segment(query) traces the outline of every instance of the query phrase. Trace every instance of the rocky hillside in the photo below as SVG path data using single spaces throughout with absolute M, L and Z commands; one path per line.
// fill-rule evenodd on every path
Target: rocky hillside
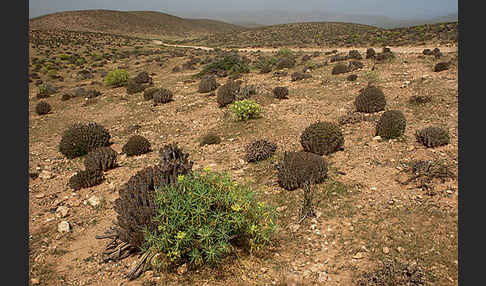
M 99 32 L 144 37 L 190 37 L 204 34 L 222 32 L 234 32 L 243 29 L 243 27 L 219 21 L 203 19 L 186 19 L 159 12 L 149 11 L 132 11 L 126 12 L 122 11 L 102 10 L 85 10 L 81 11 L 69 11 L 50 14 L 31 19 L 29 23 L 31 29 L 50 30 L 67 30 L 76 31 Z

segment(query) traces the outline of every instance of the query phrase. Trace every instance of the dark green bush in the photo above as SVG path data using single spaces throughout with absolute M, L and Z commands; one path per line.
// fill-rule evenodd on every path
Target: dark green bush
M 65 156 L 70 159 L 84 155 L 93 150 L 99 147 L 108 146 L 111 136 L 108 131 L 103 126 L 93 122 L 89 122 L 87 123 L 76 123 L 72 125 L 63 133 L 62 138 L 59 144 L 59 151 Z
M 153 102 L 156 104 L 162 104 L 167 103 L 173 100 L 173 93 L 169 90 L 165 88 L 159 88 L 157 91 L 152 94 Z
M 36 106 L 35 109 L 36 113 L 39 115 L 43 115 L 48 114 L 51 110 L 51 106 L 48 102 L 44 101 L 39 101 Z
M 398 110 L 388 110 L 383 113 L 376 126 L 376 131 L 375 136 L 379 136 L 385 139 L 390 139 L 395 138 L 400 136 L 404 133 L 406 126 L 406 119 L 402 112 Z
M 368 86 L 356 97 L 355 102 L 356 109 L 360 112 L 371 113 L 380 111 L 385 109 L 386 104 L 386 100 L 383 92 L 380 88 L 373 86 Z
M 276 226 L 275 221 L 276 217 L 274 208 L 256 200 L 256 193 L 248 186 L 243 186 L 230 179 L 229 175 L 216 173 L 205 170 L 201 173 L 194 173 L 179 176 L 178 183 L 156 189 L 154 194 L 156 211 L 152 221 L 154 225 L 151 230 L 145 231 L 145 249 L 155 249 L 164 255 L 172 266 L 186 263 L 193 267 L 207 264 L 213 266 L 218 265 L 224 257 L 235 252 L 237 247 L 245 246 L 250 253 L 262 250 L 272 243 L 273 234 Z
M 333 67 L 332 72 L 333 75 L 340 74 L 348 72 L 348 68 L 345 64 L 339 63 L 337 64 Z
M 117 153 L 111 147 L 105 146 L 106 147 L 101 147 L 94 150 L 88 153 L 84 161 L 85 170 L 92 171 L 100 170 L 105 171 L 116 167 Z
M 340 126 L 331 122 L 320 121 L 322 122 L 317 122 L 310 125 L 303 131 L 300 137 L 300 142 L 304 150 L 305 151 L 313 153 L 320 155 L 327 155 L 342 149 L 344 145 L 344 139 Z
M 144 154 L 149 152 L 150 150 L 151 145 L 149 141 L 144 137 L 139 135 L 132 135 L 128 140 L 122 148 L 122 151 L 128 156 L 132 156 Z
M 92 187 L 100 184 L 104 180 L 102 171 L 100 170 L 83 170 L 78 172 L 69 179 L 68 186 L 74 190 L 78 190 L 84 188 Z
M 259 139 L 261 140 L 256 140 L 246 146 L 246 151 L 245 158 L 247 162 L 255 162 L 259 161 L 264 160 L 272 156 L 275 152 L 277 148 L 277 146 L 275 143 L 268 141 L 264 139 Z
M 218 85 L 218 84 L 214 76 L 206 76 L 202 78 L 199 85 L 198 92 L 203 93 L 207 93 L 217 89 Z
M 242 57 L 235 51 L 230 51 L 223 54 L 222 58 L 216 60 L 204 66 L 203 70 L 196 75 L 200 76 L 210 74 L 216 74 L 222 71 L 227 71 L 233 74 L 244 73 L 249 73 L 250 69 L 246 60 Z
M 289 91 L 287 87 L 275 87 L 273 90 L 273 94 L 275 98 L 282 99 L 288 99 L 288 97 Z
M 313 153 L 300 151 L 301 152 L 285 152 L 282 160 L 276 166 L 278 173 L 278 180 L 280 187 L 290 191 L 300 188 L 307 183 L 313 184 L 322 182 L 326 179 L 328 170 L 328 165 L 324 158 Z
M 433 148 L 436 147 L 446 145 L 450 143 L 450 137 L 448 131 L 440 127 L 434 126 L 430 126 L 417 131 L 416 132 L 416 137 L 417 141 L 423 144 L 424 146 Z
M 221 137 L 216 134 L 212 133 L 208 133 L 200 138 L 200 146 L 202 146 L 214 144 L 219 144 L 221 141 Z

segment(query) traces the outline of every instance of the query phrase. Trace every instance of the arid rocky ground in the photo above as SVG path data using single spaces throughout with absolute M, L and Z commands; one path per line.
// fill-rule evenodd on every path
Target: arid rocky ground
M 458 99 L 457 48 L 434 45 L 410 47 L 408 51 L 391 47 L 397 58 L 376 65 L 373 59 L 363 59 L 364 68 L 354 72 L 358 76 L 356 82 L 345 79 L 350 73 L 332 75 L 333 62 L 311 70 L 311 78 L 292 82 L 289 74 L 303 69 L 302 56 L 313 52 L 300 51 L 295 67 L 288 70 L 288 76 L 274 76 L 273 71 L 264 75 L 253 69 L 240 78 L 246 84 L 256 84 L 257 94 L 251 97 L 263 107 L 262 117 L 244 122 L 235 122 L 226 108 L 218 108 L 215 98 L 198 92 L 199 80 L 191 77 L 203 68 L 198 63 L 195 70 L 171 71 L 193 57 L 213 56 L 214 52 L 187 48 L 166 47 L 147 40 L 74 33 L 62 45 L 50 35 L 41 33 L 30 46 L 29 119 L 29 169 L 40 176 L 29 181 L 30 285 L 356 285 L 363 273 L 377 270 L 386 259 L 393 259 L 407 265 L 421 267 L 426 285 L 458 285 L 458 180 L 433 181 L 427 190 L 416 184 L 401 185 L 405 164 L 413 160 L 444 160 L 457 174 L 458 158 Z M 94 238 L 109 228 L 116 216 L 112 205 L 118 195 L 117 188 L 143 167 L 158 163 L 160 147 L 176 141 L 195 163 L 193 170 L 209 166 L 214 171 L 227 171 L 238 181 L 251 183 L 265 201 L 278 207 L 279 213 L 278 245 L 259 258 L 243 254 L 237 259 L 229 259 L 218 269 L 203 268 L 195 272 L 175 273 L 157 273 L 150 270 L 136 280 L 128 281 L 123 277 L 137 257 L 133 256 L 116 263 L 100 263 L 100 255 L 107 241 Z M 296 223 L 303 190 L 289 192 L 279 187 L 274 165 L 285 151 L 303 150 L 298 140 L 303 129 L 317 120 L 338 122 L 346 115 L 355 114 L 354 99 L 367 84 L 366 75 L 373 67 L 387 101 L 386 110 L 397 109 L 403 112 L 407 120 L 405 134 L 396 140 L 377 140 L 374 135 L 376 122 L 382 112 L 362 117 L 356 122 L 341 125 L 345 139 L 344 150 L 324 157 L 330 164 L 329 178 L 317 187 L 318 198 L 317 217 L 307 219 L 300 225 Z M 68 160 L 57 150 L 62 132 L 77 121 L 94 121 L 106 127 L 112 136 L 113 148 L 118 152 L 131 135 L 140 134 L 151 142 L 153 152 L 134 157 L 118 154 L 119 167 L 107 172 L 103 184 L 73 192 L 67 185 L 69 178 L 83 167 L 82 158 Z M 145 70 L 152 76 L 154 87 L 166 87 L 174 93 L 174 101 L 156 106 L 143 99 L 142 93 L 128 95 L 125 87 L 111 88 L 103 83 L 102 73 L 121 67 L 127 69 L 132 77 Z M 277 155 L 260 163 L 248 163 L 243 160 L 247 144 L 258 138 L 266 138 L 278 144 Z M 451 139 L 447 146 L 427 148 L 415 140 L 415 131 L 431 124 L 448 128 Z M 45 99 L 52 107 L 51 113 L 40 116 L 35 111 L 39 79 L 57 86 L 58 92 Z M 63 94 L 79 86 L 100 91 L 101 95 L 87 106 L 84 96 L 61 101 Z M 220 144 L 200 147 L 198 139 L 209 132 L 214 132 L 223 138 Z M 272 91 L 275 86 L 288 86 L 290 99 L 280 100 L 273 97 Z M 86 59 L 72 64 L 58 58 L 68 52 L 77 53 Z M 309 60 L 315 64 L 327 62 L 332 55 L 325 55 L 327 48 L 315 47 L 322 52 Z M 439 59 L 421 54 L 422 49 L 439 47 L 444 55 Z M 408 102 L 413 95 L 431 96 L 431 102 L 416 105 Z M 441 61 L 451 61 L 450 69 L 439 72 L 433 72 L 434 65 Z M 261 52 L 250 50 L 240 53 L 253 60 L 260 54 L 273 54 L 269 50 Z M 58 232 L 58 223 L 67 220 L 72 230 L 67 233 Z M 81 69 L 89 70 L 93 78 L 83 79 L 76 76 Z M 216 78 L 219 84 L 225 83 L 227 78 Z M 41 59 L 53 59 L 49 65 Z M 138 130 L 129 127 L 138 124 Z

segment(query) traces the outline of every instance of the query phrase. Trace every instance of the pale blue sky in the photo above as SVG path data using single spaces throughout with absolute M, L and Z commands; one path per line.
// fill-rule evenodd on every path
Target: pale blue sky
M 146 0 L 133 1 L 121 0 L 85 0 L 81 1 L 65 0 L 29 0 L 29 18 L 60 11 L 94 9 L 103 9 L 127 11 L 144 11 L 149 10 L 167 13 L 178 16 L 178 14 L 202 12 L 206 15 L 210 12 L 279 10 L 294 11 L 321 11 L 345 14 L 359 14 L 385 16 L 397 19 L 411 19 L 441 16 L 458 12 L 458 0 L 303 0 L 299 1 L 293 0 L 221 0 L 175 0 L 168 1 Z

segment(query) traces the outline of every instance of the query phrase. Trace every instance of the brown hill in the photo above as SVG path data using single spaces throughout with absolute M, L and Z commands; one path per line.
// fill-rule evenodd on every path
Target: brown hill
M 232 32 L 240 30 L 245 28 L 239 26 L 215 20 L 201 19 L 186 19 L 159 12 L 149 11 L 130 11 L 98 10 L 83 10 L 81 11 L 73 11 L 59 12 L 30 19 L 29 24 L 31 29 L 48 30 L 63 30 L 78 31 L 99 32 L 144 37 L 188 37 L 210 33 L 225 32 Z

